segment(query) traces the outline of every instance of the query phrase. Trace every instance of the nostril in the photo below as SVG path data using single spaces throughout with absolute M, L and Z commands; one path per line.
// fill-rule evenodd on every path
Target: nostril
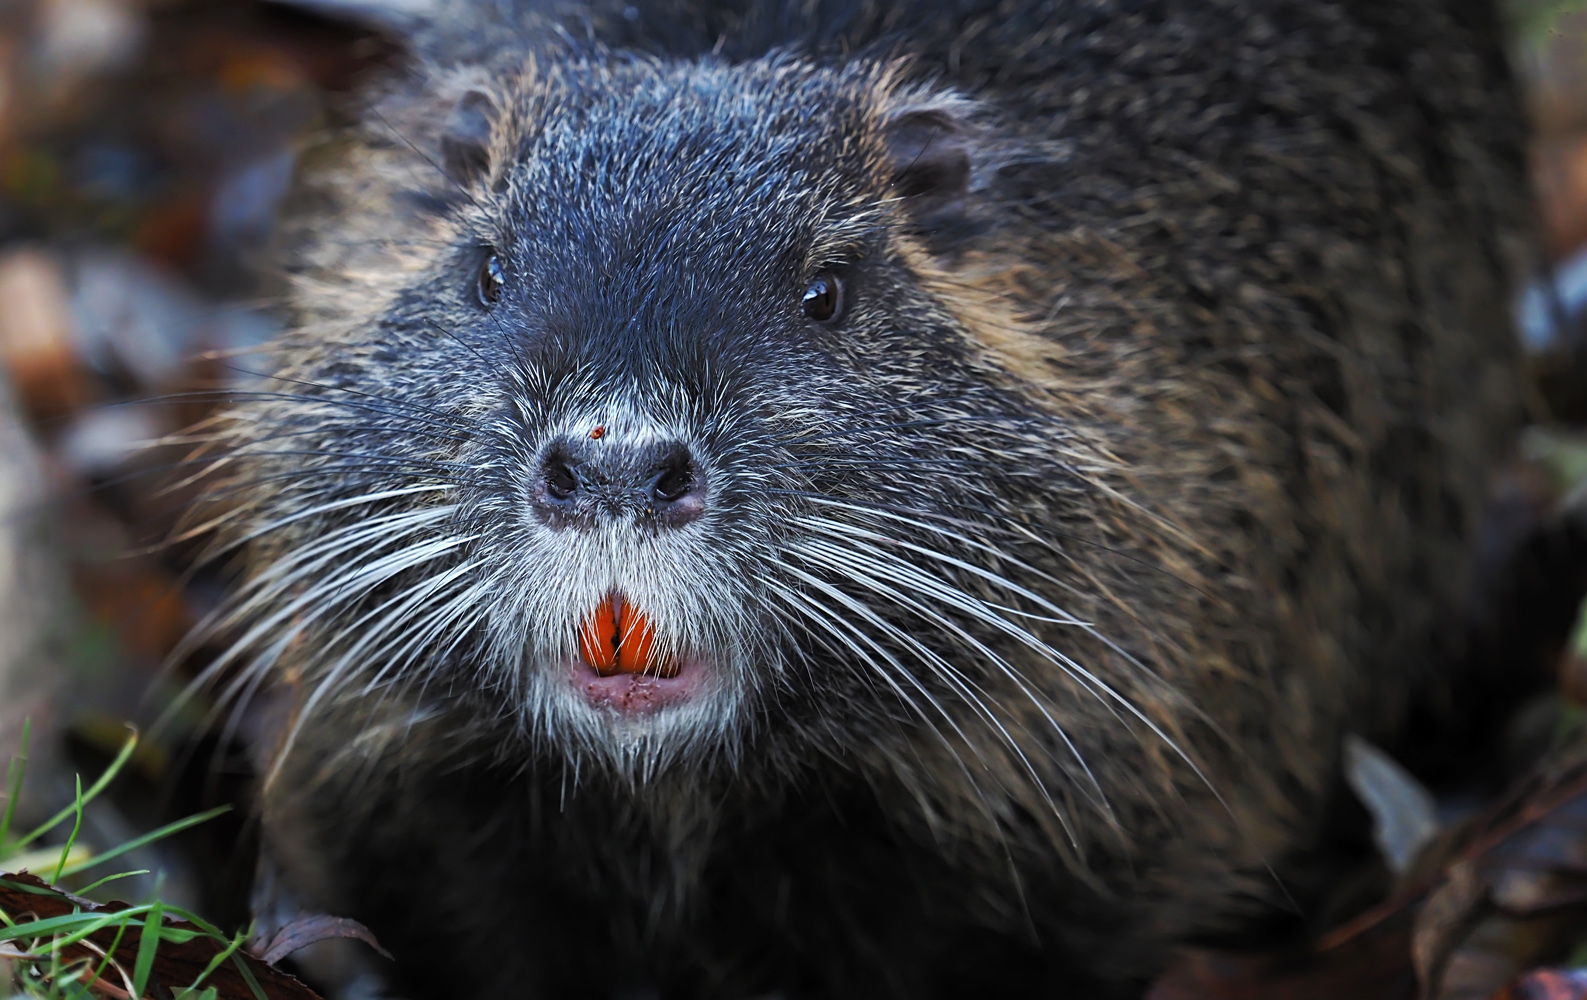
M 566 461 L 554 458 L 545 462 L 543 476 L 548 495 L 557 500 L 566 500 L 572 498 L 578 489 L 578 478 Z
M 703 485 L 703 474 L 688 448 L 680 445 L 670 450 L 654 468 L 650 489 L 651 499 L 659 507 L 675 509 L 699 504 L 699 495 Z
M 559 528 L 577 525 L 589 527 L 608 519 L 646 518 L 653 526 L 678 526 L 700 517 L 705 511 L 706 474 L 687 444 L 675 440 L 626 447 L 606 433 L 594 445 L 587 441 L 562 439 L 551 443 L 541 455 L 532 488 L 532 500 L 547 523 Z
M 669 464 L 662 472 L 653 485 L 653 493 L 656 499 L 669 503 L 677 501 L 689 493 L 695 486 L 695 473 L 692 462 L 686 460 L 682 462 Z

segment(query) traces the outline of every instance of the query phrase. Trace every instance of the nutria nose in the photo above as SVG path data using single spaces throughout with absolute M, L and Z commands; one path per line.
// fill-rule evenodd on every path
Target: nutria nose
M 678 441 L 658 442 L 632 447 L 608 439 L 572 440 L 563 437 L 546 449 L 535 499 L 555 521 L 594 523 L 597 519 L 628 515 L 674 527 L 698 518 L 705 510 L 705 476 L 689 445 Z

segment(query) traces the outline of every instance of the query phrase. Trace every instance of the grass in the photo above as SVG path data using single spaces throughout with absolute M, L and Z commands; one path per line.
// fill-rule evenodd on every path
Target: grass
M 106 789 L 124 767 L 137 745 L 137 733 L 131 733 L 110 765 L 85 791 L 79 776 L 73 802 L 28 833 L 13 837 L 12 829 L 25 771 L 29 728 L 25 722 L 20 753 L 7 767 L 5 806 L 0 819 L 0 995 L 33 1000 L 85 1000 L 108 997 L 117 1000 L 222 1000 L 223 996 L 211 979 L 229 961 L 256 1000 L 270 1000 L 240 950 L 251 930 L 228 935 L 192 913 L 157 899 L 132 906 L 100 906 L 81 897 L 114 881 L 146 871 L 111 872 L 69 893 L 60 886 L 121 856 L 217 816 L 229 807 L 221 807 L 181 819 L 97 854 L 78 842 L 85 807 Z M 163 981 L 155 970 L 188 967 L 207 958 L 200 971 L 185 983 Z M 37 846 L 53 838 L 60 846 Z M 18 875 L 27 869 L 35 878 Z

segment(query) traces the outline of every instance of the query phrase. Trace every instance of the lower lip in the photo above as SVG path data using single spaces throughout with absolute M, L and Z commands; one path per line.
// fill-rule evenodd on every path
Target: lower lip
M 685 703 L 698 695 L 704 687 L 706 665 L 699 657 L 687 656 L 680 660 L 677 672 L 670 677 L 622 673 L 603 676 L 581 660 L 572 663 L 574 685 L 591 706 L 608 710 L 622 716 L 639 716 L 652 714 L 668 707 Z

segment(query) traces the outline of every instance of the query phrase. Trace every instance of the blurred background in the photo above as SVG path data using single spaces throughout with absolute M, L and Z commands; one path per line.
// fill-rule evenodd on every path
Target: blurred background
M 313 139 L 347 115 L 357 82 L 397 57 L 391 44 L 346 15 L 350 3 L 305 8 L 256 0 L 0 0 L 0 766 L 19 751 L 24 718 L 32 725 L 24 813 L 41 817 L 71 798 L 73 774 L 98 774 L 122 744 L 130 721 L 145 734 L 121 779 L 86 815 L 83 840 L 102 847 L 219 802 L 240 802 L 251 772 L 240 740 L 215 736 L 202 695 L 152 735 L 149 728 L 213 651 L 201 649 L 167 664 L 183 635 L 217 603 L 225 566 L 194 572 L 191 546 L 167 541 L 187 502 L 177 471 L 186 449 L 146 445 L 204 418 L 227 387 L 255 370 L 256 351 L 280 326 L 270 307 L 280 288 L 268 262 L 276 211 Z M 1550 269 L 1516 297 L 1517 333 L 1529 351 L 1535 423 L 1523 440 L 1508 499 L 1528 524 L 1587 508 L 1587 0 L 1511 0 L 1514 62 L 1526 85 L 1535 134 L 1530 157 Z M 254 858 L 246 807 L 128 859 L 151 874 L 116 887 L 129 900 L 157 891 L 226 925 L 244 924 Z M 1573 643 L 1550 646 L 1523 667 L 1555 677 L 1540 716 L 1549 727 L 1587 703 L 1587 629 Z M 1586 823 L 1574 842 L 1578 875 L 1587 874 Z M 1525 967 L 1535 951 L 1508 954 L 1509 974 Z
M 19 750 L 23 720 L 32 726 L 22 813 L 35 821 L 71 799 L 73 775 L 97 775 L 126 739 L 129 721 L 144 734 L 127 769 L 85 818 L 83 841 L 102 850 L 169 819 L 238 798 L 250 771 L 234 745 L 204 731 L 211 707 L 200 695 L 166 726 L 152 728 L 210 650 L 167 664 L 178 641 L 217 601 L 223 565 L 194 573 L 192 546 L 167 542 L 188 500 L 179 482 L 188 447 L 148 447 L 150 442 L 202 420 L 228 385 L 246 379 L 256 351 L 280 326 L 270 307 L 280 288 L 267 259 L 276 212 L 303 152 L 337 119 L 359 77 L 390 61 L 393 50 L 369 31 L 290 6 L 243 0 L 0 0 L 0 766 Z M 235 812 L 192 833 L 140 851 L 126 865 L 152 873 L 116 887 L 126 899 L 154 893 L 230 924 L 244 924 L 253 863 L 246 812 Z

